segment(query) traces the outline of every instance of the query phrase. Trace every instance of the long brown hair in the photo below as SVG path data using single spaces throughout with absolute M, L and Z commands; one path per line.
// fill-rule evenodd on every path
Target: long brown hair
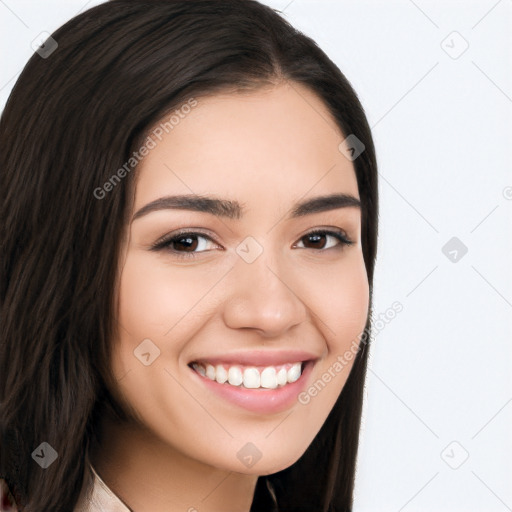
M 370 313 L 365 327 L 369 333 L 373 275 L 377 244 L 377 166 L 371 132 L 359 99 L 344 75 L 313 40 L 296 30 L 278 12 L 253 0 L 112 0 L 77 15 L 51 35 L 58 45 L 50 55 L 33 54 L 16 83 L 0 119 L 0 418 L 0 471 L 22 509 L 37 512 L 73 510 L 83 485 L 90 484 L 89 449 L 98 426 L 100 408 L 113 401 L 106 389 L 110 380 L 110 341 L 115 333 L 114 293 L 121 234 L 126 221 L 135 172 L 130 173 L 101 200 L 93 195 L 127 160 L 135 144 L 153 123 L 191 97 L 256 88 L 288 81 L 306 85 L 324 101 L 345 137 L 354 134 L 366 148 L 353 162 L 362 204 L 362 247 L 370 288 Z M 270 510 L 266 499 L 267 481 L 274 490 L 280 512 L 327 512 L 351 510 L 368 350 L 367 343 L 362 343 L 346 384 L 323 427 L 301 458 L 288 469 L 259 478 L 251 511 Z M 30 455 L 44 441 L 58 452 L 58 462 L 43 470 Z

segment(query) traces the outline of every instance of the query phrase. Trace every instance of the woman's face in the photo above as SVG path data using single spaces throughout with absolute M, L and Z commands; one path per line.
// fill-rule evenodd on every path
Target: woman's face
M 119 337 L 114 342 L 112 366 L 117 380 L 117 395 L 131 413 L 161 445 L 207 465 L 248 474 L 270 474 L 290 466 L 305 452 L 330 412 L 350 373 L 357 344 L 368 314 L 369 289 L 361 245 L 361 212 L 356 203 L 343 206 L 339 201 L 313 203 L 293 214 L 298 205 L 331 194 L 359 197 L 354 165 L 337 148 L 344 138 L 324 105 L 310 90 L 294 83 L 254 92 L 198 98 L 196 107 L 183 109 L 178 121 L 160 140 L 152 134 L 155 144 L 139 165 L 133 210 L 120 264 L 118 306 Z M 180 202 L 172 197 L 187 195 L 190 206 Z M 197 202 L 199 197 L 228 203 Z M 336 238 L 337 234 L 353 242 L 350 246 Z

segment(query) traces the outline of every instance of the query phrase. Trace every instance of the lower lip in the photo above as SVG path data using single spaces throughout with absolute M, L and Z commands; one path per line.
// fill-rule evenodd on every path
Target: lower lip
M 299 379 L 280 388 L 272 389 L 248 389 L 242 386 L 238 387 L 227 384 L 222 384 L 204 377 L 191 368 L 190 369 L 199 380 L 210 390 L 226 400 L 238 406 L 257 413 L 275 413 L 282 412 L 290 408 L 298 399 L 298 395 L 303 391 L 307 384 L 315 362 L 311 360 L 305 363 L 303 371 Z

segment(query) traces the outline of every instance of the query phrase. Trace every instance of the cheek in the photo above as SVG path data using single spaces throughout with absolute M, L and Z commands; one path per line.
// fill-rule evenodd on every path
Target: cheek
M 152 253 L 134 250 L 129 252 L 122 266 L 118 292 L 118 314 L 119 336 L 114 343 L 112 366 L 114 374 L 119 380 L 129 373 L 131 380 L 140 379 L 139 384 L 150 386 L 155 384 L 156 373 L 164 371 L 171 361 L 179 360 L 182 350 L 202 326 L 210 308 L 207 295 L 214 285 L 226 273 L 226 268 L 220 267 L 214 271 L 205 267 L 166 264 L 165 254 L 158 258 Z M 150 351 L 150 367 L 144 366 L 144 361 L 136 358 Z M 145 386 L 140 386 L 130 396 L 136 397 Z M 122 379 L 125 386 L 127 379 Z
M 323 277 L 317 292 L 315 302 L 318 308 L 316 312 L 321 320 L 319 326 L 324 334 L 327 341 L 329 351 L 338 352 L 348 345 L 361 334 L 365 327 L 369 309 L 369 285 L 362 253 L 355 252 L 341 264 L 339 268 L 333 269 Z
M 123 265 L 118 292 L 118 314 L 119 336 L 115 341 L 112 361 L 114 373 L 118 379 L 130 373 L 131 380 L 137 378 L 148 385 L 159 370 L 163 370 L 162 362 L 169 348 L 164 342 L 175 334 L 173 328 L 177 330 L 190 322 L 179 323 L 180 318 L 186 317 L 187 311 L 194 302 L 195 293 L 192 285 L 188 286 L 178 277 L 177 272 L 163 271 L 162 266 L 150 260 L 146 254 L 134 251 L 129 253 Z M 144 366 L 143 354 L 149 352 L 151 364 L 149 368 Z M 177 351 L 181 348 L 177 344 L 173 344 Z M 136 391 L 129 396 L 138 396 Z M 126 386 L 126 378 L 122 381 Z M 141 357 L 142 361 L 135 358 Z
M 350 273 L 346 273 L 342 279 L 340 290 L 337 295 L 339 301 L 333 301 L 336 309 L 332 311 L 333 317 L 337 316 L 337 327 L 340 333 L 343 333 L 343 342 L 345 342 L 348 336 L 351 340 L 362 332 L 366 324 L 369 307 L 369 285 L 365 268 L 363 259 L 351 269 Z
M 193 325 L 194 315 L 189 314 L 194 307 L 198 303 L 208 290 L 208 276 L 200 276 L 201 272 L 194 268 L 165 266 L 162 262 L 155 263 L 154 255 L 149 255 L 142 253 L 134 252 L 128 255 L 122 273 L 119 290 L 119 307 L 118 314 L 119 322 L 132 339 L 142 339 L 154 337 L 159 338 L 171 336 L 170 330 L 179 331 L 185 324 L 189 326 Z
M 342 390 L 351 370 L 359 347 L 361 336 L 366 326 L 369 308 L 369 285 L 364 260 L 355 253 L 353 259 L 345 261 L 345 265 L 336 272 L 337 277 L 325 281 L 317 296 L 318 314 L 319 320 L 317 324 L 326 342 L 326 348 L 325 355 L 319 362 L 315 377 L 321 380 L 315 390 L 311 390 L 311 396 L 316 396 L 316 393 L 322 391 L 324 412 L 331 408 Z M 317 401 L 316 407 L 321 407 Z

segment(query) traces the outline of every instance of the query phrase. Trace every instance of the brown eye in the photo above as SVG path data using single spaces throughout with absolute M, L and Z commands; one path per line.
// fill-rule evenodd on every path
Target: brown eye
M 186 252 L 194 252 L 198 246 L 197 237 L 192 235 L 188 235 L 186 236 L 182 236 L 175 238 L 171 240 L 169 245 L 173 245 L 174 248 L 179 250 L 184 248 Z
M 336 246 L 341 247 L 355 243 L 348 239 L 342 231 L 320 230 L 312 231 L 300 239 L 305 240 L 304 244 L 307 249 L 325 250 L 336 247 Z M 327 240 L 330 238 L 335 238 L 339 243 L 326 248 Z
M 196 253 L 208 252 L 208 241 L 214 243 L 210 237 L 202 233 L 196 232 L 185 232 L 175 235 L 170 235 L 165 237 L 152 246 L 151 250 L 156 251 L 165 250 L 179 258 L 195 257 Z
M 305 244 L 307 248 L 322 249 L 324 248 L 328 235 L 324 234 L 309 234 L 302 238 L 306 240 Z M 308 247 L 307 243 L 311 243 L 312 247 Z

